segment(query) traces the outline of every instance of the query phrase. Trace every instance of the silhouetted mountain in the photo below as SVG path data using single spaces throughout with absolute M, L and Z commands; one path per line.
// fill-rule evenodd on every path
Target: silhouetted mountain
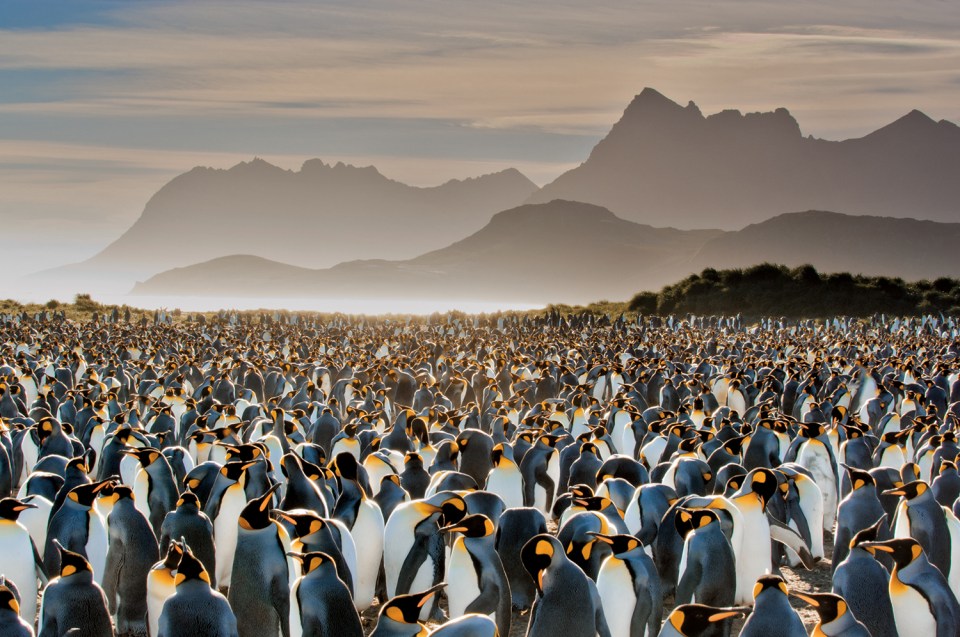
M 91 272 L 126 277 L 125 289 L 138 277 L 218 257 L 245 253 L 306 267 L 321 267 L 356 258 L 405 259 L 449 243 L 483 226 L 495 212 L 519 204 L 538 188 L 515 168 L 467 180 L 453 180 L 433 188 L 414 187 L 386 178 L 373 167 L 360 168 L 340 163 L 332 166 L 316 159 L 305 162 L 300 171 L 284 170 L 258 158 L 225 170 L 199 167 L 177 177 L 161 188 L 147 203 L 141 216 L 123 235 L 85 263 L 53 271 L 53 279 L 78 273 L 88 280 Z
M 812 264 L 821 271 L 858 273 L 918 279 L 960 275 L 960 223 L 942 223 L 912 219 L 866 216 L 853 216 L 821 211 L 810 211 L 782 215 L 715 238 L 706 243 L 691 263 L 691 271 L 697 271 L 708 267 L 741 268 L 762 262 L 780 263 L 789 266 Z
M 406 261 L 352 261 L 310 274 L 296 267 L 284 272 L 282 264 L 270 264 L 267 269 L 259 258 L 233 257 L 162 273 L 136 286 L 135 294 L 180 294 L 273 296 L 320 295 L 333 298 L 378 296 L 383 297 L 481 299 L 532 303 L 579 302 L 601 298 L 624 298 L 641 287 L 658 287 L 687 273 L 686 265 L 706 241 L 722 234 L 715 230 L 684 231 L 646 226 L 620 219 L 602 207 L 577 202 L 555 201 L 546 204 L 526 205 L 496 214 L 483 229 L 452 245 Z
M 713 230 L 688 231 L 647 226 L 621 219 L 602 206 L 559 200 L 543 204 L 525 205 L 496 214 L 482 230 L 447 247 L 404 261 L 369 260 L 348 262 L 323 270 L 303 269 L 247 256 L 228 257 L 162 273 L 136 286 L 134 294 L 279 297 L 460 299 L 531 303 L 585 303 L 601 299 L 624 300 L 639 290 L 655 290 L 705 268 L 740 268 L 766 261 L 794 266 L 810 263 L 822 271 L 846 271 L 855 274 L 895 276 L 916 279 L 960 274 L 960 225 L 905 219 L 854 216 L 818 211 L 788 214 L 733 232 Z
M 712 227 L 735 228 L 767 218 L 772 214 L 809 209 L 837 210 L 844 213 L 918 217 L 940 221 L 960 221 L 960 128 L 948 121 L 936 122 L 917 110 L 864 137 L 837 142 L 804 137 L 795 119 L 783 107 L 773 112 L 744 114 L 732 109 L 705 117 L 692 101 L 684 108 L 649 87 L 636 97 L 606 137 L 597 144 L 586 161 L 530 196 L 530 203 L 560 198 L 599 204 L 628 219 L 654 225 L 666 220 L 680 228 Z

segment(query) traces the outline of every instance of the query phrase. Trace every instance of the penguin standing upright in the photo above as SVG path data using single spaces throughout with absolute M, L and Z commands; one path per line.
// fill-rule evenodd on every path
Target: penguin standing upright
M 199 500 L 193 492 L 185 491 L 177 502 L 177 508 L 166 515 L 161 526 L 159 542 L 159 551 L 161 555 L 166 555 L 173 540 L 183 539 L 191 548 L 196 556 L 204 565 L 205 570 L 211 575 L 211 585 L 215 588 L 217 584 L 213 576 L 216 572 L 216 553 L 213 535 L 213 524 L 207 515 L 200 510 Z
M 425 500 L 417 500 L 400 505 L 394 511 L 384 530 L 384 545 L 391 548 L 384 555 L 384 570 L 387 596 L 392 598 L 399 594 L 405 594 L 412 590 L 425 590 L 439 583 L 445 569 L 445 547 L 438 523 L 443 516 L 449 523 L 458 523 L 466 511 L 466 505 L 461 496 L 448 492 L 441 492 Z M 435 610 L 435 603 L 423 608 L 421 619 L 426 620 Z
M 65 548 L 82 555 L 90 562 L 96 583 L 102 584 L 105 568 L 108 540 L 105 522 L 93 506 L 96 495 L 105 488 L 114 484 L 111 480 L 77 486 L 69 492 L 63 505 L 51 519 L 48 529 L 46 546 L 44 550 L 44 568 L 47 573 L 60 572 L 60 552 L 53 544 L 54 539 L 58 540 Z
M 116 485 L 113 493 L 117 499 L 108 518 L 108 548 L 102 585 L 108 600 L 111 612 L 114 616 L 117 629 L 121 634 L 146 632 L 147 594 L 146 588 L 147 576 L 152 566 L 159 558 L 157 543 L 149 522 L 135 506 L 132 490 L 127 485 Z
M 607 535 L 592 533 L 596 540 L 610 546 L 611 554 L 603 561 L 596 582 L 606 620 L 612 637 L 642 637 L 655 635 L 660 626 L 663 606 L 663 596 L 659 576 L 652 560 L 645 552 L 639 540 L 630 535 Z
M 357 576 L 353 582 L 354 602 L 359 610 L 364 610 L 372 605 L 375 596 L 377 580 L 384 554 L 385 523 L 383 514 L 376 502 L 369 498 L 360 481 L 359 467 L 354 459 L 348 453 L 337 457 L 336 465 L 339 479 L 340 491 L 332 516 L 347 526 L 355 545 L 362 548 L 357 557 Z
M 558 495 L 557 490 L 559 485 L 560 473 L 559 453 L 555 449 L 556 439 L 547 435 L 541 435 L 530 449 L 524 454 L 519 466 L 523 483 L 523 500 L 524 506 L 532 506 L 539 509 L 545 513 L 549 513 L 553 505 L 554 498 Z
M 228 598 L 236 617 L 240 637 L 255 636 L 276 637 L 289 635 L 289 575 L 287 555 L 290 549 L 290 541 L 286 530 L 276 521 L 270 518 L 269 513 L 274 491 L 280 487 L 275 485 L 260 497 L 252 499 L 243 510 L 238 520 L 239 531 Z
M 362 625 L 347 585 L 338 577 L 336 564 L 327 554 L 320 552 L 290 554 L 301 564 L 302 575 L 294 582 L 290 592 L 290 637 L 363 637 Z
M 764 575 L 758 579 L 754 589 L 754 609 L 747 619 L 740 633 L 740 637 L 767 637 L 774 635 L 781 637 L 806 637 L 807 634 L 799 615 L 791 606 L 788 599 L 788 589 L 783 579 L 775 575 Z
M 175 508 L 179 495 L 179 491 L 175 482 L 172 470 L 167 459 L 158 449 L 147 447 L 126 451 L 140 462 L 140 469 L 136 472 L 133 484 L 133 491 L 137 508 L 148 518 L 155 535 L 160 536 L 162 523 L 167 513 Z
M 718 607 L 731 606 L 735 600 L 735 587 L 730 587 L 730 582 L 736 582 L 736 568 L 734 552 L 722 530 L 719 515 L 711 509 L 691 510 L 678 508 L 675 518 L 675 525 L 681 537 L 685 538 L 679 571 L 676 600 L 680 604 L 693 602 Z M 715 624 L 705 631 L 705 635 L 725 635 L 727 624 Z
M 214 536 L 217 552 L 215 579 L 218 587 L 230 587 L 232 570 L 238 535 L 238 522 L 240 514 L 247 503 L 245 490 L 246 470 L 256 462 L 247 462 L 233 461 L 226 464 L 220 469 L 211 495 L 204 505 L 204 511 L 212 520 L 214 527 Z
M 542 512 L 531 507 L 509 508 L 501 515 L 496 535 L 496 548 L 508 578 L 511 592 L 513 608 L 523 610 L 530 607 L 536 597 L 536 587 L 523 566 L 520 556 L 522 548 L 529 540 L 535 536 L 547 533 L 547 522 Z
M 149 636 L 159 634 L 159 619 L 164 603 L 176 593 L 175 581 L 176 571 L 184 552 L 183 544 L 175 540 L 170 542 L 164 558 L 152 566 L 147 576 L 146 588 L 147 592 L 147 609 L 146 618 Z
M 864 544 L 877 540 L 880 530 L 886 528 L 886 517 L 884 516 L 870 527 L 856 533 L 850 541 L 850 548 L 845 559 L 835 567 L 832 583 L 832 591 L 845 599 L 853 614 L 865 624 L 873 637 L 898 637 L 889 591 L 890 573 L 875 557 L 877 553 L 875 548 L 863 546 Z
M 211 588 L 209 577 L 203 567 L 202 563 L 193 556 L 188 547 L 186 547 L 178 565 L 175 580 L 175 593 L 164 604 L 161 612 L 157 637 L 179 637 L 183 635 L 204 635 L 204 637 L 239 637 L 235 615 L 230 605 L 224 596 Z
M 538 596 L 531 610 L 526 637 L 550 637 L 563 634 L 567 637 L 612 637 L 605 618 L 602 602 L 595 583 L 565 555 L 563 547 L 557 539 L 548 535 L 538 535 L 531 539 L 521 550 L 521 560 L 536 585 Z M 576 604 L 571 604 L 569 600 L 576 600 Z
M 21 597 L 29 602 L 21 605 L 19 611 L 23 619 L 32 626 L 36 615 L 36 605 L 32 602 L 37 598 L 38 578 L 46 581 L 38 552 L 27 529 L 17 521 L 21 513 L 36 506 L 13 498 L 5 498 L 0 501 L 0 573 L 17 585 Z
M 896 626 L 900 637 L 954 637 L 960 633 L 960 605 L 950 588 L 944 575 L 927 558 L 919 542 L 912 538 L 898 538 L 879 542 L 864 542 L 860 546 L 891 554 L 895 565 L 890 577 L 889 590 Z
M 73 634 L 70 630 L 89 637 L 113 637 L 114 633 L 104 591 L 93 581 L 93 574 L 89 563 L 83 556 L 62 548 L 56 541 L 55 545 L 60 551 L 60 576 L 52 579 L 43 592 L 41 602 L 38 634 L 44 637 L 51 636 L 56 637 Z
M 481 514 L 473 514 L 465 517 L 456 524 L 441 528 L 442 532 L 463 534 L 454 541 L 446 570 L 448 607 L 451 618 L 468 613 L 477 613 L 494 616 L 500 634 L 509 636 L 511 620 L 511 593 L 506 574 L 495 546 L 495 526 L 489 518 Z
M 944 510 L 935 498 L 927 483 L 917 480 L 897 488 L 885 491 L 884 495 L 897 495 L 903 498 L 898 506 L 894 529 L 894 537 L 899 538 L 911 537 L 917 540 L 930 563 L 948 578 L 951 573 L 952 544 L 949 526 Z

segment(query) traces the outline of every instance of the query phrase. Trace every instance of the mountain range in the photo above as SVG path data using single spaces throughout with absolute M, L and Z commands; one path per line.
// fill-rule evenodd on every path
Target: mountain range
M 763 261 L 910 278 L 960 274 L 953 251 L 960 224 L 960 127 L 915 111 L 864 137 L 837 142 L 805 137 L 787 109 L 745 114 L 730 109 L 706 117 L 692 101 L 684 107 L 647 87 L 635 99 L 583 163 L 540 189 L 515 169 L 427 188 L 413 187 L 387 178 L 375 169 L 308 160 L 299 171 L 284 170 L 257 158 L 225 170 L 198 167 L 171 180 L 148 201 L 141 216 L 124 234 L 89 261 L 36 275 L 37 285 L 73 285 L 73 291 L 128 290 L 136 282 L 137 293 L 248 296 L 406 297 L 479 299 L 528 302 L 573 302 L 625 298 L 639 290 L 655 289 L 705 267 L 742 267 Z
M 648 87 L 634 98 L 619 120 L 591 152 L 587 160 L 532 195 L 529 202 L 543 202 L 558 198 L 596 203 L 631 221 L 656 224 L 667 218 L 673 226 L 684 228 L 719 227 L 732 230 L 783 213 L 809 209 L 832 210 L 848 214 L 911 217 L 950 222 L 960 220 L 960 127 L 948 121 L 936 121 L 916 110 L 862 138 L 834 141 L 804 137 L 796 120 L 784 107 L 771 112 L 742 114 L 732 109 L 705 117 L 692 101 L 685 108 Z
M 467 299 L 532 303 L 582 303 L 604 299 L 626 299 L 638 290 L 656 290 L 704 267 L 743 267 L 763 260 L 793 265 L 812 263 L 823 272 L 846 271 L 930 279 L 960 272 L 960 253 L 953 247 L 960 238 L 960 225 L 876 217 L 862 217 L 815 211 L 782 215 L 739 231 L 660 229 L 621 219 L 607 209 L 590 204 L 557 200 L 543 204 L 528 204 L 499 213 L 480 231 L 443 249 L 402 261 L 371 260 L 347 262 L 330 269 L 311 270 L 277 263 L 252 256 L 229 257 L 161 273 L 136 286 L 133 293 L 150 295 L 297 296 L 384 298 Z M 900 268 L 904 263 L 913 263 L 904 273 Z

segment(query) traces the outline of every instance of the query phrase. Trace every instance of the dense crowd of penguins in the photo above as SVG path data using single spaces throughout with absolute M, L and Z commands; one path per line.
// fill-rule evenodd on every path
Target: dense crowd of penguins
M 960 634 L 960 482 L 957 433 L 960 410 L 960 342 L 957 322 L 941 317 L 746 324 L 739 318 L 617 318 L 598 316 L 431 317 L 411 320 L 226 313 L 175 321 L 168 314 L 133 323 L 116 315 L 81 322 L 50 314 L 0 316 L 0 635 L 311 636 L 507 637 L 522 617 L 528 637 L 612 637 L 729 635 L 738 616 L 743 637 L 803 636 L 807 633 L 789 595 L 814 608 L 820 620 L 812 634 L 848 637 L 954 637 Z M 812 566 L 823 557 L 832 559 L 832 592 L 790 591 L 779 569 Z

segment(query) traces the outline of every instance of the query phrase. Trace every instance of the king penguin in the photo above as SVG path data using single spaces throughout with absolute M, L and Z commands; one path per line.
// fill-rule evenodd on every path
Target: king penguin
M 559 634 L 568 637 L 612 637 L 604 614 L 602 602 L 595 583 L 565 555 L 563 547 L 557 539 L 548 535 L 538 535 L 531 539 L 521 550 L 522 563 L 534 581 L 538 594 L 530 613 L 526 637 L 552 637 Z M 575 605 L 569 602 L 576 600 Z
M 890 573 L 877 558 L 877 549 L 863 545 L 876 540 L 881 529 L 889 534 L 886 524 L 886 517 L 884 516 L 873 525 L 855 534 L 849 544 L 849 550 L 844 560 L 834 568 L 832 584 L 832 592 L 845 598 L 852 613 L 865 624 L 873 637 L 898 637 L 889 591 Z M 881 552 L 880 555 L 889 555 Z
M 83 555 L 90 562 L 96 583 L 102 584 L 106 559 L 108 540 L 106 527 L 103 519 L 93 507 L 95 496 L 105 488 L 114 484 L 111 480 L 77 486 L 69 492 L 63 506 L 52 518 L 48 527 L 47 542 L 44 552 L 44 565 L 46 573 L 55 573 L 60 571 L 59 552 L 52 542 L 55 538 L 67 549 Z
M 40 607 L 39 635 L 57 637 L 64 635 L 78 634 L 90 637 L 113 637 L 114 633 L 105 595 L 102 589 L 94 581 L 90 564 L 83 556 L 60 547 L 59 543 L 55 542 L 55 546 L 60 550 L 60 572 L 59 577 L 52 579 L 44 590 Z
M 741 616 L 750 609 L 732 608 L 720 608 L 699 604 L 682 604 L 673 609 L 660 631 L 657 637 L 699 637 L 707 635 L 718 625 L 726 627 L 727 632 L 729 632 L 729 624 L 725 621 L 731 618 Z
M 678 508 L 674 522 L 679 534 L 685 539 L 680 564 L 676 598 L 677 603 L 698 603 L 718 607 L 731 606 L 735 599 L 735 589 L 729 584 L 736 581 L 736 569 L 735 556 L 729 541 L 723 532 L 718 512 L 709 509 L 691 510 Z M 726 624 L 717 624 L 703 634 L 709 635 L 724 635 Z
M 22 598 L 29 601 L 21 605 L 19 611 L 23 619 L 32 626 L 36 615 L 36 605 L 32 601 L 36 599 L 38 587 L 38 579 L 46 580 L 38 552 L 27 529 L 17 521 L 23 511 L 36 507 L 13 498 L 5 498 L 0 501 L 0 573 L 17 585 Z
M 593 533 L 596 541 L 609 545 L 612 553 L 602 562 L 596 582 L 606 621 L 612 637 L 653 637 L 657 632 L 662 618 L 663 596 L 659 575 L 651 558 L 647 555 L 638 539 L 629 535 L 608 535 Z
M 832 593 L 808 593 L 792 592 L 791 595 L 802 600 L 811 606 L 818 612 L 819 622 L 814 628 L 813 635 L 824 635 L 830 637 L 873 637 L 866 626 L 855 617 L 842 597 Z
M 174 539 L 169 544 L 164 559 L 153 565 L 147 576 L 146 588 L 147 592 L 147 612 L 146 617 L 149 636 L 157 635 L 159 631 L 159 619 L 164 603 L 176 593 L 175 580 L 177 569 L 184 552 L 184 544 Z
M 34 632 L 32 626 L 26 623 L 22 618 L 20 614 L 20 609 L 21 605 L 13 591 L 4 579 L 0 585 L 0 634 L 11 637 L 34 637 Z
M 206 514 L 201 511 L 197 496 L 192 491 L 185 491 L 177 502 L 177 508 L 166 515 L 161 526 L 159 545 L 159 551 L 161 555 L 166 555 L 172 541 L 182 539 L 191 547 L 195 555 L 204 565 L 205 570 L 212 575 L 216 573 L 216 553 L 213 535 L 213 523 Z M 216 581 L 212 578 L 211 586 L 216 587 Z
M 446 570 L 448 609 L 450 617 L 458 617 L 467 613 L 476 613 L 495 616 L 497 627 L 501 635 L 509 635 L 511 622 L 511 592 L 505 571 L 495 547 L 495 530 L 493 522 L 486 515 L 474 514 L 464 517 L 459 523 L 441 528 L 442 532 L 463 534 L 454 541 Z
M 115 621 L 117 631 L 122 634 L 141 634 L 146 631 L 147 595 L 146 586 L 148 573 L 159 557 L 156 539 L 149 522 L 135 506 L 132 490 L 127 485 L 116 485 L 113 493 L 117 499 L 108 518 L 108 548 L 102 585 Z
M 440 583 L 445 569 L 445 547 L 438 523 L 443 517 L 447 523 L 454 524 L 462 519 L 466 511 L 466 505 L 461 496 L 448 492 L 441 492 L 425 500 L 417 500 L 399 505 L 391 516 L 384 530 L 384 545 L 391 548 L 384 555 L 384 568 L 387 596 L 392 598 L 399 594 L 406 594 L 412 590 L 425 590 Z M 422 619 L 426 620 L 435 610 L 435 603 L 422 608 Z
M 377 624 L 370 637 L 416 637 L 428 635 L 428 631 L 419 619 L 425 608 L 429 608 L 436 595 L 446 584 L 440 583 L 422 592 L 395 596 L 380 607 Z
M 363 637 L 362 625 L 347 585 L 338 577 L 336 565 L 329 555 L 321 552 L 291 554 L 301 565 L 302 574 L 294 583 L 290 592 L 290 637 Z
M 918 541 L 912 538 L 899 538 L 880 542 L 866 542 L 860 546 L 891 554 L 895 565 L 890 577 L 889 590 L 897 629 L 900 637 L 956 637 L 960 632 L 960 605 L 940 570 L 930 563 Z
M 754 589 L 754 609 L 747 619 L 740 633 L 740 637 L 767 637 L 774 635 L 781 637 L 806 637 L 806 631 L 798 614 L 790 605 L 788 597 L 788 589 L 783 579 L 774 575 L 764 575 L 758 579 Z
M 188 547 L 186 547 L 178 565 L 175 580 L 175 594 L 164 603 L 160 617 L 157 637 L 179 637 L 183 635 L 202 635 L 206 637 L 239 637 L 234 613 L 225 597 L 211 588 L 210 579 L 201 562 L 193 556 Z
M 235 614 L 240 637 L 256 636 L 275 637 L 289 635 L 289 575 L 287 554 L 290 550 L 290 541 L 286 530 L 276 521 L 270 518 L 269 514 L 274 492 L 280 487 L 275 485 L 260 497 L 252 499 L 243 510 L 238 520 L 239 531 L 232 572 L 232 578 L 228 599 Z

